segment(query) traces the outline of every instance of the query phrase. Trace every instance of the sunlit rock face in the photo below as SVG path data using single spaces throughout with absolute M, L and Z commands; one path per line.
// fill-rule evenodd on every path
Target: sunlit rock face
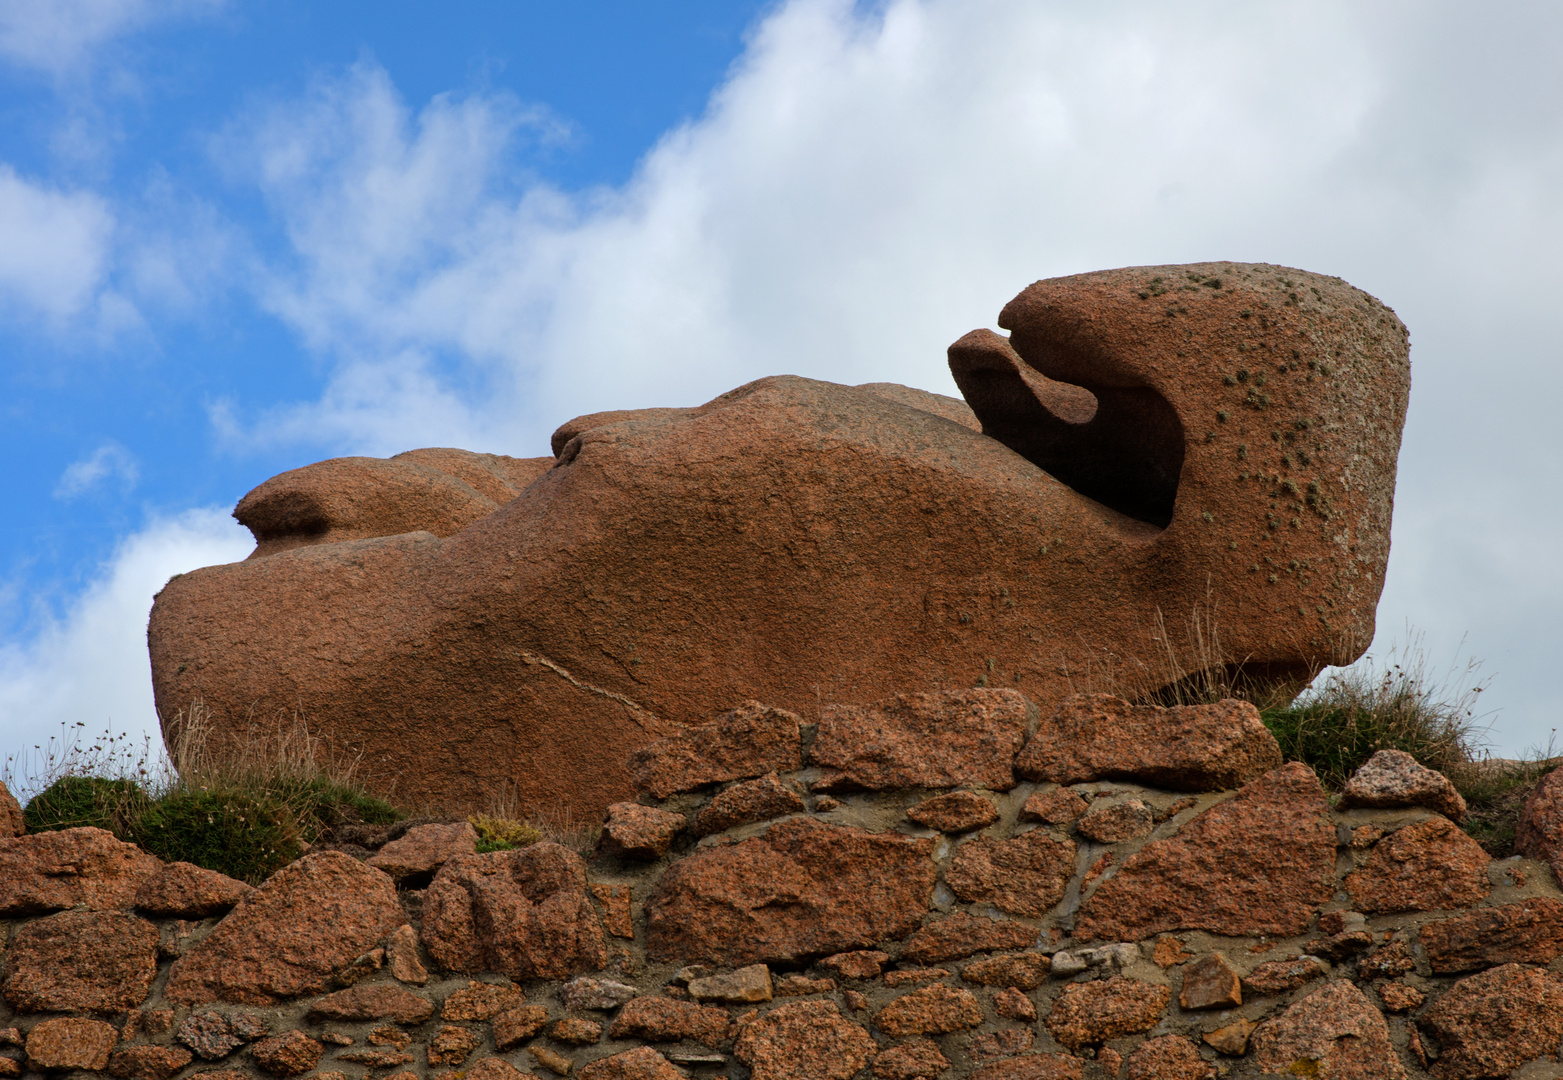
M 912 688 L 1012 687 L 1047 709 L 1071 689 L 1149 689 L 1176 672 L 1236 660 L 1257 677 L 1292 681 L 1357 657 L 1371 638 L 1388 552 L 1395 467 L 1409 386 L 1407 331 L 1389 308 L 1338 279 L 1267 265 L 1225 263 L 1112 270 L 1033 283 L 1004 308 L 998 323 L 1010 336 L 975 330 L 949 348 L 950 367 L 967 403 L 888 383 L 853 387 L 788 376 L 759 379 L 699 407 L 596 414 L 564 424 L 542 460 L 427 449 L 390 459 L 338 459 L 282 474 L 246 496 L 236 513 L 259 540 L 251 559 L 176 577 L 157 598 L 148 628 L 157 704 L 166 722 L 202 701 L 218 743 L 302 713 L 314 734 L 363 755 L 362 775 L 411 802 L 480 807 L 505 786 L 529 809 L 587 819 L 632 793 L 627 758 L 639 746 L 752 699 L 815 719 L 822 703 L 864 703 Z

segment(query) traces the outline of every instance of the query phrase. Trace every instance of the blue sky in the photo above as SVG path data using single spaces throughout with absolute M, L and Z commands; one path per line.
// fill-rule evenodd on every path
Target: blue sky
M 889 0 L 630 4 L 15 0 L 0 9 L 0 439 L 11 465 L 0 478 L 0 750 L 41 740 L 63 722 L 154 730 L 143 638 L 149 597 L 171 573 L 247 554 L 247 535 L 226 517 L 239 496 L 271 474 L 325 457 L 444 444 L 528 456 L 546 452 L 548 432 L 571 415 L 608 408 L 697 403 L 754 377 L 786 371 L 845 382 L 891 380 L 951 393 L 943 349 L 1035 278 L 1129 264 L 1228 259 L 1277 262 L 1342 276 L 1394 306 L 1413 333 L 1413 391 L 1377 656 L 1418 630 L 1435 668 L 1483 659 L 1495 753 L 1547 742 L 1563 704 L 1552 670 L 1561 645 L 1559 371 L 1553 262 L 1563 242 L 1562 8 L 1516 1 L 1490 12 L 1452 3 L 1262 5 Z

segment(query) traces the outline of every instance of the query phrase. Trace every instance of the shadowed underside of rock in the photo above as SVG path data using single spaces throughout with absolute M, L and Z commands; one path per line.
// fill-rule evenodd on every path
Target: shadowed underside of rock
M 1394 472 L 1409 380 L 1405 329 L 1385 306 L 1336 279 L 1271 266 L 1224 263 L 1108 271 L 1034 283 L 1000 315 L 1010 339 L 979 331 L 952 346 L 949 361 L 969 404 L 883 384 L 856 388 L 785 376 L 754 381 L 699 407 L 606 414 L 567 423 L 552 461 L 420 450 L 391 460 L 343 459 L 285 473 L 247 495 L 238 512 L 258 537 L 255 558 L 176 577 L 158 597 L 148 630 L 158 708 L 164 718 L 203 700 L 218 744 L 256 722 L 302 710 L 316 733 L 365 752 L 366 775 L 414 801 L 482 806 L 486 789 L 513 784 L 523 807 L 588 818 L 631 794 L 630 753 L 750 698 L 812 718 L 819 702 L 868 703 L 916 687 L 1012 686 L 1047 710 L 1067 692 L 1071 676 L 1114 656 L 1132 681 L 1153 682 L 1158 618 L 1186 659 L 1189 616 L 1214 611 L 1224 647 L 1270 677 L 1305 678 L 1323 664 L 1349 662 L 1370 637 L 1387 554 Z

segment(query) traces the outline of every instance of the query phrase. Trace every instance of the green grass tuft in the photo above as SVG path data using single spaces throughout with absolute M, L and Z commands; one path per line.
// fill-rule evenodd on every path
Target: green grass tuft
M 354 779 L 358 758 L 329 754 L 299 720 L 280 721 L 272 731 L 251 731 L 248 744 L 214 753 L 208 742 L 212 725 L 199 705 L 171 723 L 172 753 L 155 758 L 149 741 L 140 751 L 109 732 L 85 747 L 78 741 L 79 723 L 40 751 L 37 761 L 24 761 L 19 784 L 16 757 L 7 761 L 4 778 L 9 786 L 37 792 L 24 807 L 24 821 L 29 832 L 87 826 L 100 827 L 166 861 L 186 861 L 255 884 L 296 858 L 312 843 L 344 823 L 388 824 L 407 816 L 390 802 L 369 793 Z
M 468 819 L 478 833 L 477 853 L 485 853 L 525 847 L 542 839 L 542 832 L 531 824 L 505 817 L 488 815 L 473 815 Z

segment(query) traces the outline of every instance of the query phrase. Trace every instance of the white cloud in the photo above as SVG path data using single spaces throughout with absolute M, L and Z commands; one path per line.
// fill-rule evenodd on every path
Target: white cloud
M 6 0 L 0 7 L 0 57 L 18 66 L 60 76 L 80 69 L 91 60 L 94 51 L 114 40 L 154 22 L 196 11 L 209 11 L 221 6 L 223 0 Z
M 139 468 L 133 455 L 120 444 L 110 441 L 100 446 L 90 455 L 69 465 L 64 471 L 54 491 L 55 497 L 67 499 L 73 498 L 95 488 L 103 481 L 110 478 L 118 478 L 124 491 L 132 490 L 139 478 Z
M 0 162 L 0 275 L 0 304 L 57 326 L 97 307 L 107 272 L 115 224 L 114 217 L 104 200 L 88 192 L 68 192 L 29 182 Z
M 49 622 L 26 643 L 0 646 L 0 757 L 25 752 L 60 734 L 61 727 L 84 723 L 89 737 L 107 729 L 130 733 L 132 743 L 149 733 L 157 746 L 161 738 L 153 703 L 145 633 L 153 596 L 173 574 L 244 558 L 254 545 L 248 533 L 234 522 L 226 509 L 192 510 L 173 518 L 158 519 L 122 542 L 95 580 L 73 603 L 63 618 Z

